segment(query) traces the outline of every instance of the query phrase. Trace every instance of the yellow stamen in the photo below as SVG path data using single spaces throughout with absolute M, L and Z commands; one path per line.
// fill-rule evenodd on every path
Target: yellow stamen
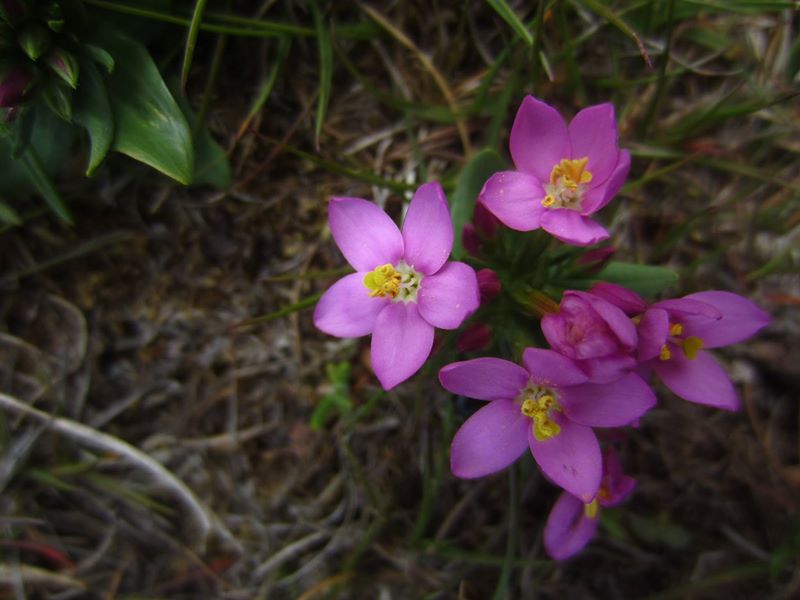
M 545 198 L 541 201 L 541 205 L 545 207 L 549 207 L 555 204 L 555 198 L 550 194 L 549 194 L 545 196 Z
M 526 397 L 521 404 L 520 409 L 521 413 L 532 420 L 532 431 L 535 438 L 539 441 L 545 441 L 557 436 L 560 432 L 561 428 L 550 416 L 550 410 L 561 410 L 553 395 L 543 392 L 540 387 L 530 395 Z
M 696 358 L 699 351 L 703 348 L 703 344 L 702 340 L 698 337 L 694 336 L 690 336 L 681 342 L 682 348 L 685 355 L 688 359 L 692 360 Z
M 384 297 L 388 296 L 394 298 L 398 295 L 401 281 L 401 274 L 395 270 L 391 264 L 386 264 L 376 268 L 372 271 L 366 274 L 363 280 L 365 287 L 370 290 L 370 297 Z
M 593 519 L 597 517 L 598 511 L 598 503 L 597 498 L 591 502 L 584 505 L 584 511 L 587 518 Z
M 660 360 L 665 361 L 670 360 L 671 356 L 671 352 L 667 344 L 664 344 L 661 349 L 660 352 L 659 356 Z
M 672 336 L 680 336 L 683 332 L 683 327 L 680 323 L 675 323 L 670 325 L 669 331 L 669 335 Z
M 588 157 L 584 157 L 580 159 L 563 159 L 552 169 L 550 180 L 551 184 L 557 184 L 559 181 L 571 189 L 576 189 L 578 185 L 591 182 L 592 178 L 592 173 L 584 169 L 588 162 Z

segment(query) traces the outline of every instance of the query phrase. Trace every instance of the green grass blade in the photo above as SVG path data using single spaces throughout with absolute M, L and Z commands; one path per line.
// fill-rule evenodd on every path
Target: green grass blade
M 287 37 L 282 37 L 279 42 L 276 57 L 265 80 L 263 81 L 259 90 L 245 118 L 242 122 L 236 134 L 236 139 L 240 138 L 245 132 L 256 115 L 262 110 L 268 99 L 273 89 L 280 71 L 288 56 L 291 43 L 291 38 Z
M 206 4 L 206 0 L 196 0 L 195 6 L 187 37 L 181 73 L 180 88 L 182 92 L 185 88 L 192 62 L 197 39 L 199 33 Z
M 600 0 L 578 0 L 580 4 L 603 18 L 633 40 L 637 46 L 642 57 L 648 67 L 652 69 L 652 63 L 648 53 L 643 43 L 637 33 L 616 13 Z
M 316 1 L 310 3 L 318 42 L 320 66 L 320 80 L 315 127 L 315 147 L 319 151 L 319 140 L 331 95 L 333 63 L 333 51 L 329 31 L 324 21 L 322 13 Z
M 487 2 L 497 13 L 514 31 L 528 47 L 532 47 L 534 40 L 532 35 L 510 6 L 503 0 L 487 0 Z

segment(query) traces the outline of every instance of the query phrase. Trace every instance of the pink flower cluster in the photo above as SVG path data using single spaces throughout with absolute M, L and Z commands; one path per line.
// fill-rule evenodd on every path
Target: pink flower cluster
M 545 536 L 546 547 L 554 558 L 565 558 L 577 551 L 590 539 L 585 533 L 596 526 L 587 524 L 564 527 L 565 514 L 577 516 L 573 506 L 622 501 L 627 492 L 609 496 L 609 486 L 604 487 L 603 455 L 593 428 L 619 427 L 635 423 L 656 403 L 656 397 L 644 378 L 652 370 L 673 393 L 692 402 L 734 411 L 739 406 L 739 398 L 723 367 L 705 350 L 744 341 L 769 323 L 771 317 L 746 298 L 728 292 L 711 290 L 648 305 L 638 294 L 614 284 L 600 283 L 587 292 L 568 291 L 563 295 L 558 312 L 546 314 L 540 324 L 551 349 L 529 348 L 523 352 L 523 366 L 498 358 L 480 358 L 453 363 L 442 368 L 438 377 L 443 387 L 453 393 L 488 402 L 458 429 L 451 446 L 451 471 L 460 478 L 476 478 L 505 469 L 528 448 L 544 474 L 571 497 L 557 502 Z M 567 543 L 562 536 L 579 535 L 583 545 Z M 593 520 L 596 507 L 586 509 Z
M 451 471 L 459 478 L 478 478 L 506 468 L 529 449 L 544 475 L 565 491 L 551 511 L 545 529 L 545 549 L 556 559 L 567 558 L 582 549 L 596 531 L 598 510 L 622 502 L 634 488 L 635 480 L 623 474 L 619 459 L 609 448 L 604 453 L 594 429 L 635 425 L 657 402 L 648 381 L 653 373 L 674 393 L 689 401 L 732 411 L 739 407 L 739 397 L 725 371 L 708 350 L 746 340 L 770 322 L 770 316 L 744 297 L 726 291 L 710 291 L 649 303 L 633 291 L 611 283 L 596 283 L 589 291 L 566 290 L 557 305 L 547 297 L 541 304 L 541 331 L 551 348 L 525 348 L 520 365 L 501 358 L 486 357 L 452 363 L 439 370 L 440 384 L 452 393 L 487 402 L 455 433 L 451 449 Z M 329 207 L 329 221 L 334 240 L 355 272 L 340 279 L 321 298 L 313 315 L 316 327 L 334 336 L 355 337 L 371 334 L 372 366 L 384 389 L 391 389 L 418 371 L 432 351 L 435 328 L 455 330 L 480 306 L 486 307 L 502 290 L 498 274 L 487 268 L 477 273 L 465 263 L 448 260 L 455 236 L 446 197 L 439 183 L 421 185 L 411 200 L 402 230 L 375 204 L 358 198 L 332 198 Z M 541 228 L 563 242 L 584 247 L 609 237 L 605 229 L 589 217 L 614 198 L 627 177 L 631 155 L 618 147 L 614 109 L 609 103 L 582 109 L 568 125 L 553 108 L 529 95 L 519 109 L 511 132 L 510 151 L 516 170 L 493 174 L 483 187 L 472 223 L 464 229 L 463 246 L 478 256 L 502 224 L 522 232 Z M 464 353 L 489 347 L 494 334 L 487 324 L 477 321 L 462 333 L 455 346 Z M 609 259 L 607 248 L 589 250 L 578 262 L 592 269 Z

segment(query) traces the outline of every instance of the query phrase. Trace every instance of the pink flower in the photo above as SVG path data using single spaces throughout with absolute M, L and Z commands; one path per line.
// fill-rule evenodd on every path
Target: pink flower
M 549 515 L 544 529 L 544 543 L 547 553 L 556 560 L 563 560 L 576 554 L 582 550 L 595 534 L 599 518 L 600 507 L 613 507 L 624 501 L 630 494 L 635 486 L 635 480 L 622 472 L 618 456 L 611 448 L 603 454 L 603 478 L 596 498 L 589 503 L 585 503 L 567 492 L 563 493 L 556 502 Z
M 640 341 L 638 351 L 639 360 L 652 366 L 658 376 L 671 391 L 685 400 L 727 410 L 737 410 L 740 405 L 739 397 L 725 370 L 707 350 L 736 343 L 751 337 L 770 322 L 771 317 L 748 299 L 727 291 L 705 291 L 688 295 L 682 298 L 656 302 L 640 316 L 638 328 Z
M 588 375 L 590 381 L 604 383 L 618 379 L 637 365 L 633 353 L 637 346 L 636 327 L 625 312 L 610 302 L 592 293 L 576 291 L 566 291 L 562 297 L 558 312 L 545 314 L 541 320 L 541 328 L 548 342 L 554 350 L 576 361 Z
M 369 201 L 356 198 L 332 198 L 329 207 L 329 223 L 334 240 L 346 259 L 358 271 L 340 279 L 322 296 L 314 312 L 314 324 L 323 331 L 334 336 L 349 338 L 372 334 L 371 348 L 372 366 L 384 389 L 390 389 L 412 376 L 423 364 L 431 352 L 435 328 L 456 329 L 479 306 L 478 280 L 473 269 L 462 262 L 447 261 L 453 244 L 453 228 L 446 197 L 439 183 L 427 183 L 417 190 L 409 206 L 401 232 L 385 212 Z
M 512 229 L 527 231 L 541 228 L 565 243 L 581 246 L 590 245 L 609 237 L 607 230 L 588 217 L 609 203 L 625 181 L 630 165 L 630 154 L 625 150 L 618 150 L 614 107 L 608 103 L 592 106 L 580 111 L 568 125 L 554 108 L 531 96 L 526 96 L 517 114 L 510 135 L 510 151 L 516 170 L 496 173 L 486 182 L 479 199 L 498 219 Z
M 598 441 L 591 427 L 621 427 L 640 417 L 655 404 L 656 399 L 652 391 L 638 375 L 631 373 L 610 384 L 588 384 L 587 377 L 574 361 L 551 350 L 528 348 L 523 353 L 523 366 L 498 358 L 481 358 L 449 364 L 440 370 L 439 378 L 443 387 L 453 393 L 489 402 L 470 417 L 455 434 L 451 447 L 451 470 L 456 477 L 475 478 L 499 471 L 513 462 L 528 448 L 546 476 L 573 495 L 588 503 L 595 497 L 601 482 L 601 456 Z

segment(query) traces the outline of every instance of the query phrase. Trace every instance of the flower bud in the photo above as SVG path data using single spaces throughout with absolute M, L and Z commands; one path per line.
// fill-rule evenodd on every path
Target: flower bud
M 608 263 L 616 252 L 615 248 L 610 246 L 589 250 L 576 259 L 576 264 L 585 267 L 581 271 L 587 275 L 594 275 L 603 269 Z
M 462 229 L 462 244 L 468 253 L 474 256 L 480 256 L 480 241 L 475 226 L 471 223 L 466 223 Z
M 18 0 L 0 0 L 0 18 L 11 24 L 15 23 L 25 16 L 26 10 L 24 5 Z
M 484 268 L 476 272 L 478 282 L 481 305 L 487 304 L 501 292 L 501 283 L 496 273 L 492 269 Z
M 56 48 L 47 55 L 45 60 L 51 71 L 73 89 L 76 89 L 79 75 L 79 64 L 73 55 L 69 52 L 60 48 Z
M 40 9 L 39 13 L 42 18 L 47 24 L 48 28 L 56 33 L 61 32 L 64 26 L 64 16 L 62 8 L 58 2 L 50 2 Z
M 54 82 L 50 82 L 44 90 L 43 94 L 44 98 L 48 105 L 54 113 L 64 120 L 70 122 L 72 121 L 72 104 L 71 89 Z
M 45 27 L 38 23 L 32 23 L 23 29 L 17 39 L 20 46 L 27 56 L 34 61 L 47 52 L 50 47 L 52 42 L 50 33 Z
M 0 76 L 0 107 L 12 107 L 23 101 L 33 82 L 34 78 L 30 72 L 21 67 L 12 67 Z
M 475 206 L 472 221 L 475 225 L 479 233 L 488 239 L 492 239 L 495 235 L 500 223 L 496 216 L 490 212 L 482 202 L 478 202 Z
M 457 342 L 457 350 L 462 353 L 475 352 L 486 350 L 490 345 L 492 337 L 492 330 L 487 324 L 481 323 L 475 323 L 464 331 L 459 338 Z

